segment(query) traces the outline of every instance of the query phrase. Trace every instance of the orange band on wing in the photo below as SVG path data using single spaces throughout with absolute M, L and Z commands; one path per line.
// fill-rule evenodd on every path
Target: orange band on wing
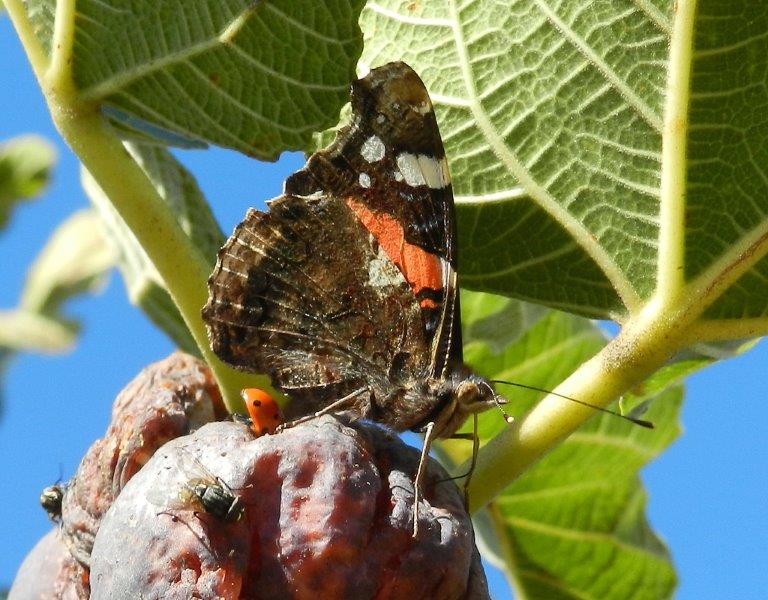
M 426 289 L 439 291 L 443 288 L 441 261 L 439 257 L 405 240 L 403 227 L 390 215 L 386 213 L 373 213 L 363 204 L 356 201 L 352 198 L 347 198 L 346 203 L 365 227 L 377 240 L 380 246 L 401 272 L 406 280 L 410 285 L 415 295 Z M 437 303 L 433 299 L 426 298 L 420 301 L 421 308 L 438 308 Z

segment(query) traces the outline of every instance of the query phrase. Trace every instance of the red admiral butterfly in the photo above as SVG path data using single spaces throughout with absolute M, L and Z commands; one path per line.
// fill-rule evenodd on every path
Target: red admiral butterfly
M 463 364 L 456 262 L 456 237 L 453 195 L 444 150 L 430 98 L 419 76 L 405 63 L 389 63 L 351 85 L 352 120 L 327 148 L 312 155 L 303 168 L 286 179 L 283 195 L 269 202 L 269 212 L 250 211 L 219 253 L 216 268 L 209 281 L 210 299 L 203 312 L 215 353 L 231 365 L 249 371 L 269 373 L 274 384 L 291 398 L 293 411 L 347 411 L 399 431 L 412 430 L 425 433 L 424 457 L 435 437 L 451 437 L 468 417 L 501 402 L 488 381 L 474 374 Z M 420 466 L 415 485 L 418 494 L 422 471 Z

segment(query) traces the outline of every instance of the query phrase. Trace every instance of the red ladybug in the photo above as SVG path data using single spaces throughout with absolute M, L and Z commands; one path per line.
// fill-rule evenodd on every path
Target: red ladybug
M 268 394 L 262 390 L 257 388 L 246 388 L 241 391 L 241 395 L 246 405 L 247 410 L 251 420 L 251 429 L 256 436 L 274 433 L 278 426 L 284 422 L 278 405 L 274 399 Z

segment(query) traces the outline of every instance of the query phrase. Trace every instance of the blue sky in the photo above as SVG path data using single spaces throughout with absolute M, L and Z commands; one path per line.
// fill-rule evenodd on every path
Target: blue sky
M 642 474 L 650 496 L 648 510 L 651 523 L 671 548 L 681 581 L 677 599 L 764 598 L 768 581 L 768 454 L 765 449 L 768 347 L 764 342 L 745 356 L 716 365 L 690 378 L 683 416 L 684 435 Z M 59 357 L 20 356 L 11 364 L 2 383 L 3 404 L 0 414 L 0 475 L 4 499 L 0 506 L 0 587 L 9 586 L 23 557 L 51 525 L 37 502 L 41 488 L 73 473 L 84 451 L 105 429 L 112 399 L 143 366 L 167 356 L 173 345 L 128 303 L 120 276 L 114 274 L 101 294 L 72 301 L 65 310 L 83 322 L 84 331 L 74 352 Z M 17 210 L 8 229 L 0 234 L 0 309 L 15 305 L 27 267 L 60 221 L 88 204 L 80 188 L 77 162 L 54 131 L 38 88 L 7 19 L 0 16 L 0 71 L 4 86 L 0 96 L 0 140 L 31 131 L 52 139 L 61 154 L 52 187 L 42 199 Z M 276 164 L 259 163 L 228 151 L 187 151 L 178 155 L 199 180 L 227 234 L 249 208 L 280 193 L 283 178 L 302 164 L 300 155 L 288 155 Z M 496 599 L 511 597 L 495 576 L 491 587 Z

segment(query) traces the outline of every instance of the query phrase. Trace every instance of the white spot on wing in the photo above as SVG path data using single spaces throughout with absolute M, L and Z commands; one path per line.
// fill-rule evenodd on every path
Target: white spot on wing
M 381 160 L 385 154 L 385 146 L 381 139 L 378 136 L 374 135 L 366 139 L 363 143 L 360 150 L 361 155 L 367 162 L 372 163 Z
M 416 155 L 404 152 L 398 155 L 396 159 L 399 170 L 406 183 L 412 186 L 426 185 L 433 189 L 444 189 L 450 182 L 447 165 L 445 158 L 438 159 L 425 154 Z
M 448 186 L 449 179 L 447 176 L 447 168 L 445 158 L 439 159 L 434 158 L 427 155 L 418 155 L 418 163 L 427 185 L 433 189 L 442 189 Z
M 361 172 L 359 175 L 359 185 L 364 188 L 369 188 L 371 185 L 371 180 L 370 176 L 366 173 Z
M 426 183 L 425 179 L 420 167 L 418 158 L 413 154 L 405 152 L 399 154 L 396 159 L 398 167 L 405 181 L 409 185 L 414 186 L 425 185 Z
M 368 266 L 369 278 L 368 284 L 374 288 L 381 288 L 399 285 L 405 281 L 403 275 L 389 258 L 381 247 L 379 247 L 377 257 L 370 261 Z
M 422 115 L 425 115 L 432 112 L 432 107 L 430 102 L 425 101 L 418 104 L 413 107 L 416 112 Z

